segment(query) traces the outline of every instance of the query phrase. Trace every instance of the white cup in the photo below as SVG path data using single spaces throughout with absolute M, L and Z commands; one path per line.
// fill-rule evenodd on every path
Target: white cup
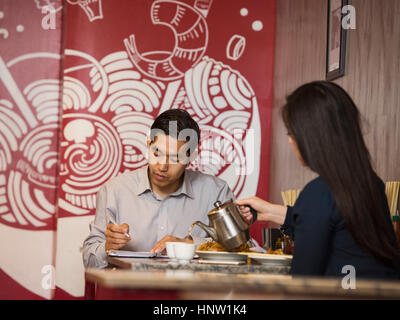
M 195 244 L 182 242 L 175 242 L 173 245 L 175 257 L 178 261 L 178 262 L 182 264 L 186 264 L 190 262 L 193 258 L 195 254 L 195 250 L 196 248 Z
M 167 254 L 171 261 L 177 261 L 176 257 L 175 256 L 174 244 L 178 243 L 176 242 L 166 242 L 166 248 Z

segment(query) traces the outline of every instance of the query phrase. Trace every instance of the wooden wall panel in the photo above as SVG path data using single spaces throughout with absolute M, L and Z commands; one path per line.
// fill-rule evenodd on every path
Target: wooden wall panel
M 335 82 L 342 86 L 352 97 L 359 108 L 364 120 L 365 138 L 377 172 L 383 180 L 400 180 L 400 0 L 349 0 L 356 9 L 356 30 L 348 30 L 348 50 L 346 75 Z M 278 0 L 277 5 L 277 15 L 274 84 L 274 99 L 272 119 L 272 128 L 269 200 L 281 204 L 280 191 L 292 188 L 301 188 L 316 175 L 307 168 L 301 167 L 288 144 L 286 132 L 281 119 L 280 108 L 284 103 L 287 95 L 300 85 L 310 81 L 325 79 L 327 7 L 327 0 Z

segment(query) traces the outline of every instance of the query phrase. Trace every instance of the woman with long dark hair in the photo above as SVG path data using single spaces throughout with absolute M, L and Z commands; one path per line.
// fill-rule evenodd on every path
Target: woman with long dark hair
M 301 86 L 290 95 L 282 110 L 282 117 L 288 132 L 289 140 L 300 162 L 318 174 L 318 177 L 307 184 L 302 191 L 293 207 L 286 207 L 270 203 L 256 197 L 238 200 L 243 216 L 249 221 L 251 216 L 248 208 L 243 205 L 249 205 L 258 211 L 259 220 L 279 223 L 294 240 L 294 249 L 291 273 L 296 275 L 312 275 L 343 276 L 343 266 L 354 266 L 357 277 L 388 278 L 400 278 L 400 250 L 392 225 L 383 183 L 372 167 L 369 152 L 365 144 L 361 130 L 359 111 L 350 97 L 342 88 L 331 82 L 317 81 Z

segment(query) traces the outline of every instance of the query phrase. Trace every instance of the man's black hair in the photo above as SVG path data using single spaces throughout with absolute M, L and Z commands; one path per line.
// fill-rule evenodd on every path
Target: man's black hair
M 156 135 L 162 131 L 166 135 L 179 139 L 182 137 L 191 144 L 195 143 L 196 148 L 200 139 L 200 129 L 196 121 L 192 118 L 188 112 L 182 109 L 170 109 L 160 114 L 155 120 L 151 127 L 151 131 L 150 138 L 152 143 Z

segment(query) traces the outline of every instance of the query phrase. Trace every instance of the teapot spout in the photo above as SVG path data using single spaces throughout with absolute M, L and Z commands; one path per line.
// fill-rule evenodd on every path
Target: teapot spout
M 209 226 L 200 221 L 196 221 L 194 224 L 198 225 L 201 228 L 215 241 L 218 242 L 218 239 L 217 234 L 215 229 Z

